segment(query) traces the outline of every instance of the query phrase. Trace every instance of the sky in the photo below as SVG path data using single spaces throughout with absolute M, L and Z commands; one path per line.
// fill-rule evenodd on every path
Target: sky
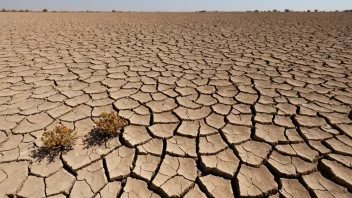
M 109 11 L 113 10 L 122 11 L 146 11 L 144 12 L 153 11 L 197 11 L 201 10 L 214 11 L 216 10 L 221 11 L 236 11 L 259 10 L 271 10 L 275 9 L 280 10 L 289 9 L 298 11 L 313 10 L 317 9 L 320 10 L 330 11 L 352 9 L 352 0 L 241 0 L 163 0 L 0 0 L 0 9 L 4 8 L 7 9 L 20 9 L 41 10 L 46 7 L 49 11 L 62 11 L 60 10 L 69 11 L 84 11 L 88 10 L 93 11 Z

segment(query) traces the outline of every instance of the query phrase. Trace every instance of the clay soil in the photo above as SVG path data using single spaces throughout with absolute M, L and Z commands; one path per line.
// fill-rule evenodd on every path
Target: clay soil
M 352 197 L 352 122 L 348 117 L 352 104 L 352 13 L 0 13 L 0 197 L 105 197 L 260 197 Z M 40 139 L 45 130 L 49 130 L 61 123 L 77 132 L 78 140 L 70 151 L 47 153 Z M 94 132 L 94 122 L 101 112 L 113 110 L 130 123 L 116 137 L 103 138 Z

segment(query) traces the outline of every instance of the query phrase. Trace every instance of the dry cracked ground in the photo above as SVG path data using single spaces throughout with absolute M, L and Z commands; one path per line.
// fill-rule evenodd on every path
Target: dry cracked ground
M 94 197 L 98 198 L 123 197 L 263 197 L 329 197 L 352 198 L 352 122 L 347 116 L 352 106 L 352 15 L 348 13 L 113 13 L 1 13 L 0 21 L 0 197 Z M 47 155 L 42 151 L 41 134 L 62 122 L 76 132 L 80 138 L 69 152 Z M 93 123 L 100 112 L 114 110 L 121 116 L 129 120 L 129 124 L 116 138 L 102 139 L 92 133 Z

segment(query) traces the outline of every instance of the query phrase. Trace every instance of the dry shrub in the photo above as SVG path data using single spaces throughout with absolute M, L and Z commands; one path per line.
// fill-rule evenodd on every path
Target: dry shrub
M 128 121 L 125 119 L 118 116 L 114 113 L 114 111 L 109 112 L 111 113 L 106 112 L 102 112 L 98 121 L 95 122 L 96 126 L 96 128 L 104 134 L 109 136 L 118 133 L 119 130 L 127 126 L 128 125 Z
M 73 133 L 73 131 L 67 127 L 61 124 L 61 125 L 56 126 L 54 129 L 50 130 L 44 132 L 41 139 L 43 143 L 43 145 L 49 149 L 49 150 L 58 149 L 66 149 L 71 148 L 71 147 L 75 142 L 77 138 L 75 133 Z

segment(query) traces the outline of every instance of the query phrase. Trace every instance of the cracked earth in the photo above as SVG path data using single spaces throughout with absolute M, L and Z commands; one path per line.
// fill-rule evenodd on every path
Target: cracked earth
M 127 197 L 304 197 L 352 197 L 352 122 L 348 117 L 352 104 L 352 14 L 346 13 L 116 13 L 0 13 L 0 197 L 94 197 L 98 198 Z M 41 152 L 42 143 L 40 137 L 45 130 L 51 129 L 61 122 L 78 133 L 79 140 L 69 152 L 48 156 Z M 101 112 L 114 110 L 131 123 L 116 137 L 105 140 L 91 134 L 94 122 Z

